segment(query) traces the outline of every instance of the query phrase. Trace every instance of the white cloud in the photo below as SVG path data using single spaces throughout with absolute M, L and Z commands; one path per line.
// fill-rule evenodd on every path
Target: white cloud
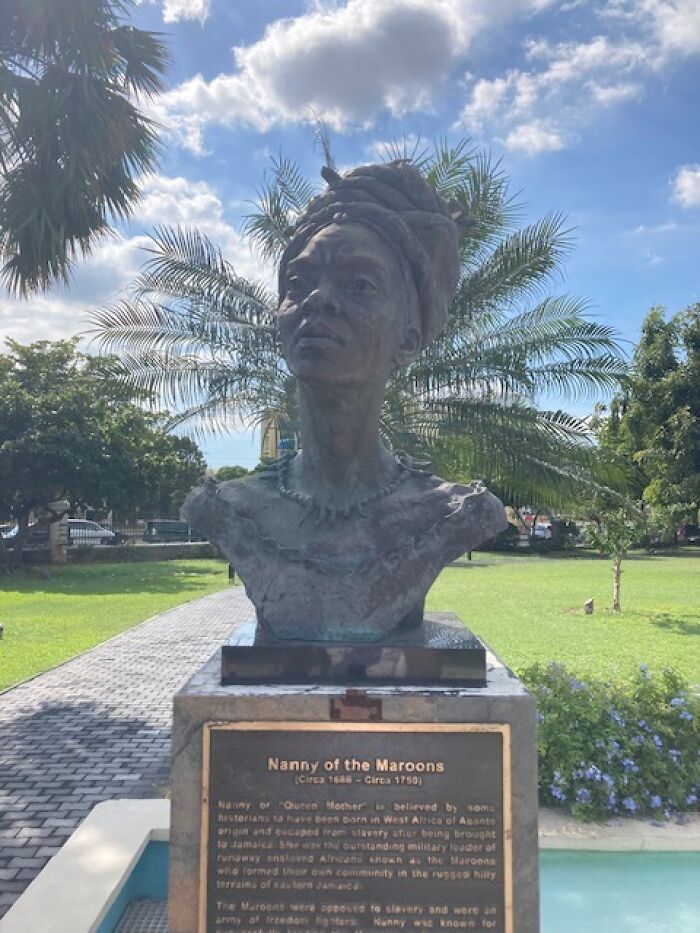
M 596 101 L 602 105 L 606 106 L 615 104 L 625 100 L 639 97 L 642 92 L 641 85 L 634 83 L 602 84 L 595 81 L 590 81 L 585 85 Z
M 624 236 L 634 236 L 632 237 L 664 234 L 676 231 L 680 229 L 680 225 L 674 221 L 666 221 L 661 223 L 648 225 L 646 224 L 641 224 L 626 232 Z
M 692 55 L 700 52 L 700 0 L 609 0 L 597 10 L 601 18 L 622 23 L 645 34 L 647 41 L 655 46 L 655 55 L 672 61 L 679 55 Z
M 671 182 L 673 199 L 682 206 L 687 208 L 700 207 L 700 164 L 689 164 L 680 167 Z
M 89 314 L 96 308 L 113 302 L 136 275 L 146 257 L 143 248 L 151 242 L 145 232 L 160 224 L 195 226 L 210 237 L 231 263 L 238 274 L 272 285 L 272 275 L 252 254 L 235 228 L 226 221 L 222 202 L 214 190 L 205 182 L 154 175 L 142 179 L 141 188 L 143 195 L 132 221 L 133 235 L 120 234 L 102 241 L 88 258 L 79 263 L 69 289 L 56 288 L 44 296 L 33 297 L 27 301 L 0 299 L 0 334 L 25 342 L 41 339 L 57 339 L 69 337 L 86 329 Z
M 136 273 L 143 256 L 140 248 L 147 244 L 147 238 L 142 236 L 128 237 L 117 235 L 102 241 L 94 250 L 91 257 L 78 263 L 70 288 L 56 287 L 45 295 L 33 296 L 26 300 L 6 298 L 0 300 L 0 335 L 24 342 L 46 339 L 52 340 L 67 338 L 85 330 L 88 314 L 101 304 L 106 304 L 115 299 L 119 291 Z
M 162 12 L 164 23 L 171 23 L 183 20 L 198 20 L 203 23 L 207 18 L 209 14 L 211 0 L 162 0 Z M 157 3 L 159 0 L 136 0 L 137 5 Z
M 307 121 L 315 114 L 336 128 L 369 124 L 384 109 L 396 115 L 430 108 L 457 60 L 467 52 L 474 37 L 483 30 L 519 15 L 536 12 L 551 0 L 458 0 L 350 0 L 343 6 L 317 1 L 305 15 L 273 21 L 260 41 L 234 49 L 236 71 L 207 81 L 199 74 L 163 96 L 156 105 L 156 116 L 171 129 L 181 144 L 200 154 L 203 150 L 202 129 L 208 124 L 231 126 L 242 122 L 264 131 L 275 123 Z
M 700 0 L 638 0 L 635 4 L 637 15 L 641 18 L 648 18 L 662 50 L 669 55 L 678 54 L 690 55 L 700 53 Z
M 483 125 L 496 111 L 511 87 L 511 77 L 500 77 L 493 80 L 481 79 L 476 82 L 473 88 L 470 102 L 465 108 L 462 115 L 462 120 L 474 130 L 479 132 Z
M 272 272 L 256 258 L 237 230 L 225 220 L 223 203 L 217 194 L 205 181 L 194 181 L 181 177 L 170 177 L 154 175 L 144 178 L 141 185 L 142 195 L 135 219 L 137 223 L 147 228 L 161 224 L 195 227 L 206 235 L 221 249 L 224 256 L 232 265 L 237 274 L 272 285 Z
M 530 155 L 534 155 L 547 151 L 555 151 L 564 148 L 565 140 L 557 130 L 548 128 L 537 122 L 519 125 L 510 132 L 506 138 L 505 143 L 508 149 L 520 150 Z
M 163 16 L 164 22 L 169 23 L 178 21 L 183 19 L 188 20 L 196 19 L 202 22 L 207 18 L 209 14 L 210 0 L 163 0 Z
M 650 67 L 645 46 L 637 41 L 615 42 L 608 36 L 598 35 L 585 42 L 566 42 L 552 43 L 545 39 L 532 39 L 525 42 L 526 58 L 532 64 L 528 70 L 512 69 L 494 79 L 480 79 L 473 84 L 469 100 L 461 112 L 458 124 L 474 133 L 505 132 L 506 147 L 534 153 L 560 149 L 577 136 L 577 130 L 591 118 L 599 107 L 610 106 L 638 95 L 641 91 L 638 76 Z

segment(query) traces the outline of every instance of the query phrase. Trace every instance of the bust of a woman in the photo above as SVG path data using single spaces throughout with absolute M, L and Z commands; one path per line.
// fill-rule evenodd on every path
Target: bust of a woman
M 182 515 L 215 542 L 236 568 L 257 611 L 258 627 L 268 636 L 292 640 L 349 642 L 381 640 L 400 630 L 421 625 L 426 592 L 445 564 L 507 527 L 502 503 L 482 486 L 450 483 L 421 470 L 406 458 L 397 458 L 379 438 L 380 412 L 391 371 L 412 361 L 444 326 L 459 272 L 458 232 L 448 207 L 410 163 L 363 166 L 341 177 L 326 169 L 327 192 L 314 200 L 299 221 L 280 263 L 278 329 L 284 358 L 297 379 L 301 428 L 301 451 L 239 481 L 206 484 L 189 494 Z

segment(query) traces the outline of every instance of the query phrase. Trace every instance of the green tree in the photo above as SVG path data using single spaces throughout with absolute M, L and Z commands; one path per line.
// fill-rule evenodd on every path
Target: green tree
M 11 521 L 19 527 L 11 557 L 18 564 L 28 536 L 31 517 L 35 516 L 42 527 L 61 518 L 67 510 L 55 511 L 50 503 L 66 499 L 69 511 L 81 505 L 115 510 L 125 515 L 148 511 L 167 514 L 177 508 L 190 488 L 203 477 L 205 462 L 193 440 L 166 435 L 162 427 L 163 416 L 154 415 L 132 400 L 132 392 L 113 376 L 111 361 L 90 358 L 76 352 L 75 341 L 40 342 L 25 346 L 9 341 L 10 353 L 0 355 L 0 510 L 0 521 Z M 0 558 L 9 559 L 5 548 L 0 544 Z
M 536 405 L 541 394 L 554 391 L 572 396 L 616 387 L 625 369 L 613 329 L 588 318 L 583 300 L 546 294 L 571 243 L 563 218 L 553 214 L 523 228 L 518 225 L 519 213 L 500 168 L 462 142 L 453 147 L 440 144 L 431 153 L 390 149 L 386 158 L 411 158 L 445 197 L 458 200 L 471 220 L 461 239 L 462 274 L 446 330 L 412 365 L 395 374 L 388 391 L 383 422 L 386 439 L 393 446 L 432 460 L 436 470 L 452 478 L 488 477 L 489 485 L 510 502 L 556 504 L 572 500 L 582 482 L 591 480 L 592 447 L 585 423 L 561 411 L 542 411 Z M 237 417 L 260 418 L 262 412 L 277 412 L 282 423 L 294 425 L 294 381 L 278 354 L 275 339 L 275 297 L 262 286 L 239 277 L 215 246 L 198 231 L 163 228 L 155 234 L 153 252 L 125 301 L 94 315 L 103 348 L 119 355 L 127 384 L 159 393 L 169 407 L 178 410 L 177 421 L 198 430 L 225 429 Z M 289 240 L 291 225 L 317 190 L 291 161 L 279 157 L 262 187 L 256 210 L 246 220 L 245 231 L 263 259 L 274 263 Z
M 619 498 L 602 493 L 596 495 L 584 514 L 589 524 L 588 538 L 591 544 L 603 554 L 609 555 L 613 563 L 613 577 L 612 612 L 621 613 L 621 589 L 622 563 L 630 548 L 637 544 L 645 531 L 645 521 L 642 512 L 629 503 L 623 503 Z
M 645 319 L 639 343 L 635 350 L 630 373 L 623 390 L 615 396 L 598 430 L 600 444 L 625 464 L 630 478 L 629 493 L 649 506 L 661 526 L 668 525 L 669 517 L 679 525 L 683 518 L 695 518 L 700 504 L 700 303 L 668 319 L 663 308 L 653 307 Z
M 242 477 L 248 475 L 249 471 L 245 468 L 237 465 L 233 465 L 229 466 L 223 466 L 216 471 L 216 479 L 220 481 L 228 481 L 241 478 Z
M 110 230 L 110 218 L 128 216 L 138 196 L 135 176 L 153 167 L 157 148 L 155 126 L 133 103 L 138 94 L 150 95 L 160 90 L 167 60 L 166 50 L 157 35 L 134 28 L 123 22 L 132 0 L 0 0 L 0 258 L 3 262 L 2 275 L 9 289 L 21 294 L 67 279 L 75 255 L 88 253 L 98 237 Z

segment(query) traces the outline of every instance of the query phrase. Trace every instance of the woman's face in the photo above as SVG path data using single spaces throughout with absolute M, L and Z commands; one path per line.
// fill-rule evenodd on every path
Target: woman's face
M 298 256 L 289 263 L 286 273 L 286 290 L 278 311 L 278 327 L 284 355 L 293 373 L 303 380 L 342 383 L 385 383 L 394 367 L 415 356 L 421 343 L 417 325 L 417 297 L 414 288 L 408 285 L 402 264 L 388 244 L 372 230 L 358 223 L 344 223 L 326 227 L 313 237 Z

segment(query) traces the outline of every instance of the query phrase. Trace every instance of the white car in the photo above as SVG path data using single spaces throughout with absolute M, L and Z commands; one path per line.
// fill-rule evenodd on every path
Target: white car
M 68 519 L 69 544 L 74 545 L 81 545 L 108 544 L 115 543 L 117 536 L 114 532 L 93 521 L 81 519 Z

